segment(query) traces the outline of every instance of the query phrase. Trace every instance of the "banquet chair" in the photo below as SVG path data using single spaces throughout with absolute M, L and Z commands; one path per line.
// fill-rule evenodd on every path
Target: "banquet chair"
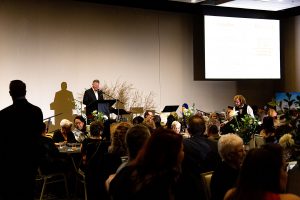
M 208 171 L 210 172 L 201 173 L 202 184 L 203 184 L 205 196 L 206 200 L 210 200 L 211 196 L 210 185 L 211 179 L 213 172 L 214 171 Z
M 85 174 L 79 167 L 76 171 L 76 186 L 75 197 L 77 197 L 77 193 L 79 189 L 78 186 L 79 188 L 79 183 L 81 183 L 83 185 L 84 189 L 84 199 L 87 200 L 87 191 L 86 187 Z
M 255 146 L 256 148 L 260 148 L 261 146 L 265 144 L 265 140 L 262 136 L 258 135 L 254 135 L 255 141 Z
M 57 173 L 43 174 L 39 168 L 38 170 L 38 175 L 37 175 L 35 180 L 40 182 L 41 180 L 42 184 L 42 189 L 40 195 L 40 200 L 42 200 L 46 189 L 46 187 L 48 184 L 52 184 L 61 182 L 65 182 L 64 183 L 67 199 L 69 199 L 69 194 L 67 182 L 67 177 L 65 173 Z

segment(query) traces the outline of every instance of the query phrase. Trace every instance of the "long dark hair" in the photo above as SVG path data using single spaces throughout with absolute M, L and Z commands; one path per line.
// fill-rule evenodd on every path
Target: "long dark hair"
M 148 174 L 158 174 L 163 173 L 166 171 L 178 170 L 180 163 L 178 163 L 178 156 L 180 151 L 182 147 L 182 141 L 183 139 L 181 135 L 175 133 L 171 130 L 167 129 L 157 129 L 151 136 L 143 148 L 142 148 L 134 162 L 134 165 L 138 166 L 139 169 L 143 169 L 140 172 L 145 175 Z
M 277 144 L 267 144 L 257 149 L 251 149 L 247 154 L 243 163 L 238 181 L 237 188 L 234 195 L 232 199 L 239 200 L 262 200 L 266 192 L 278 193 L 282 192 L 280 186 L 280 180 L 281 172 L 283 164 L 283 150 L 281 146 Z

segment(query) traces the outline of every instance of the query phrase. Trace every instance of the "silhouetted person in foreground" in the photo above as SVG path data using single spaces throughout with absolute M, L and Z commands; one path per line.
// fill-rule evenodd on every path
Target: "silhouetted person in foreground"
M 9 89 L 10 96 L 12 96 L 13 104 L 0 111 L 0 120 L 3 125 L 0 132 L 1 136 L 0 145 L 0 156 L 1 160 L 0 169 L 0 180 L 1 184 L 0 191 L 0 199 L 3 200 L 21 199 L 26 200 L 34 200 L 34 189 L 35 177 L 37 170 L 37 165 L 39 156 L 38 153 L 38 140 L 42 126 L 43 120 L 43 115 L 41 109 L 38 107 L 33 105 L 27 101 L 25 97 L 26 93 L 26 87 L 25 83 L 19 80 L 14 80 L 10 82 Z

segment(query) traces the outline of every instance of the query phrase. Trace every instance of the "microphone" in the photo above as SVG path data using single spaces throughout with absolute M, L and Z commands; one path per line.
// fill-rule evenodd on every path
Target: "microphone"
M 105 94 L 106 95 L 102 90 L 98 89 L 98 92 L 102 93 L 100 94 Z

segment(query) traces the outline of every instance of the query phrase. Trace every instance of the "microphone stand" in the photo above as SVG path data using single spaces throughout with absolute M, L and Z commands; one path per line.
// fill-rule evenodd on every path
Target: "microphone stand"
M 101 90 L 100 90 L 102 94 L 103 94 L 109 97 L 110 98 L 111 98 L 117 101 L 118 102 L 122 103 L 123 105 L 124 103 L 120 101 L 120 100 L 113 97 L 107 94 Z M 119 106 L 117 106 L 117 121 L 118 123 L 120 119 L 119 110 Z
M 200 112 L 206 115 L 210 115 L 211 114 L 204 111 L 197 109 L 196 108 L 197 112 Z
M 43 121 L 48 120 L 47 123 L 46 129 L 46 133 L 48 133 L 49 128 L 50 124 L 52 118 L 62 114 L 64 113 L 60 113 L 55 115 L 54 115 L 47 118 L 43 119 Z

